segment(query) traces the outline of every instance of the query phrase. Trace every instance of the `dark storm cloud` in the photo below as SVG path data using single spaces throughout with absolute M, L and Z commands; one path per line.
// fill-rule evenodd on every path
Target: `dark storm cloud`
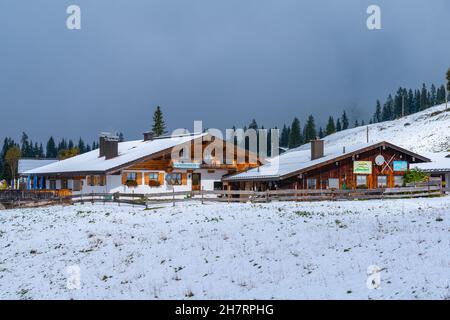
M 448 39 L 450 4 L 447 0 L 421 1 L 365 1 L 233 0 L 61 1 L 43 1 L 3 0 L 0 6 L 0 37 L 1 41 L 0 74 L 1 137 L 8 135 L 17 138 L 23 129 L 35 138 L 44 139 L 51 135 L 94 139 L 99 131 L 123 131 L 127 138 L 134 138 L 150 126 L 154 107 L 161 104 L 170 128 L 185 127 L 191 128 L 193 119 L 203 120 L 205 126 L 221 128 L 248 124 L 253 117 L 266 126 L 281 125 L 296 116 L 302 120 L 311 112 L 321 124 L 330 113 L 339 114 L 345 108 L 354 116 L 367 119 L 373 111 L 375 100 L 384 97 L 399 86 L 418 87 L 422 82 L 443 84 L 445 71 L 450 65 L 450 43 Z M 67 5 L 77 3 L 82 9 L 82 30 L 68 31 L 65 25 Z M 369 31 L 366 27 L 366 8 L 371 4 L 378 4 L 382 11 L 382 31 Z

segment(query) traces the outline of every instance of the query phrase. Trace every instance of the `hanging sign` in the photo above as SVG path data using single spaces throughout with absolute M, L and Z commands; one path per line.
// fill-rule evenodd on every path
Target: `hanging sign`
M 393 171 L 395 171 L 404 172 L 408 170 L 408 162 L 406 161 L 393 161 Z
M 372 174 L 372 162 L 370 161 L 354 161 L 353 173 L 358 174 Z

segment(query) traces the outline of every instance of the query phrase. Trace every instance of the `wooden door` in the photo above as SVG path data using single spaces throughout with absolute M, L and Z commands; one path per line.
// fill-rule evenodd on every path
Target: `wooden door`
M 195 191 L 199 191 L 201 188 L 201 174 L 199 173 L 192 173 L 192 190 Z

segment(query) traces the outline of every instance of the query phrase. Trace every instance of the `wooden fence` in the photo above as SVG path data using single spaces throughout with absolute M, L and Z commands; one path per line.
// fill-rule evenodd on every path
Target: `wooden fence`
M 74 203 L 97 202 L 107 203 L 110 202 L 149 206 L 157 204 L 182 202 L 193 200 L 204 202 L 249 202 L 256 203 L 260 202 L 267 203 L 273 201 L 293 201 L 356 200 L 379 199 L 409 198 L 439 196 L 443 194 L 442 188 L 438 186 L 432 185 L 432 186 L 373 189 L 355 190 L 309 190 L 300 189 L 278 190 L 273 190 L 261 192 L 255 191 L 236 190 L 192 191 L 183 191 L 146 194 L 132 193 L 117 193 L 113 194 L 97 193 L 73 195 L 64 199 Z
M 73 194 L 66 192 L 47 190 L 36 190 L 32 191 L 10 190 L 0 191 L 0 202 L 11 207 L 18 207 L 28 204 L 43 205 L 55 203 L 78 203 L 93 202 L 127 204 L 148 206 L 157 204 L 182 202 L 193 200 L 204 202 L 238 202 L 267 203 L 273 201 L 319 201 L 328 200 L 332 201 L 347 200 L 386 199 L 440 196 L 447 190 L 438 185 L 428 185 L 426 186 L 418 186 L 395 188 L 344 190 L 318 189 L 298 189 L 258 191 L 239 190 L 189 191 L 178 191 L 146 194 L 134 193 L 105 193 Z

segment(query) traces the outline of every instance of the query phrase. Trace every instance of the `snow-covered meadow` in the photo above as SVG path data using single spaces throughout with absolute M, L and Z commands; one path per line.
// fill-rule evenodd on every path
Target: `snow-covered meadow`
M 426 199 L 290 203 L 248 204 L 184 203 L 145 210 L 141 207 L 94 204 L 0 211 L 0 299 L 109 299 L 113 298 L 136 299 L 349 299 L 450 299 L 450 197 Z M 372 265 L 379 265 L 380 287 L 372 290 L 367 287 L 367 268 Z

